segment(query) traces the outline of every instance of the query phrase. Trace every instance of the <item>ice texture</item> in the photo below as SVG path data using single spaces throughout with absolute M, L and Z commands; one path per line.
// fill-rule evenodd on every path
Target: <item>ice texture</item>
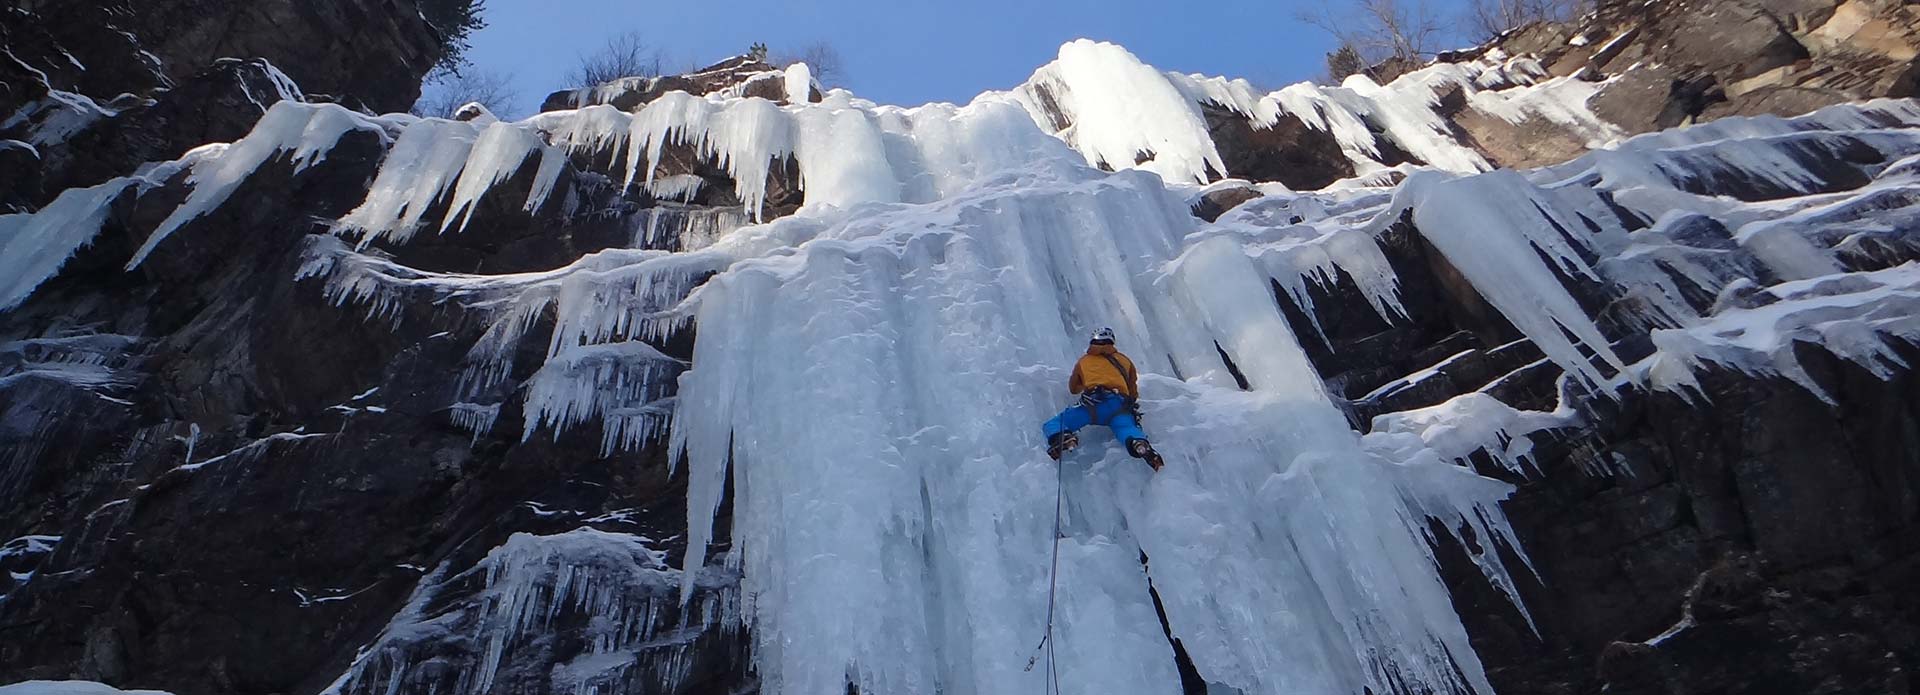
M 1416 499 L 1399 491 L 1427 468 L 1456 469 L 1436 455 L 1405 461 L 1385 459 L 1362 446 L 1314 374 L 1276 305 L 1243 298 L 1265 295 L 1269 277 L 1230 235 L 1211 235 L 1183 244 L 1196 224 L 1154 175 L 1040 167 L 1012 173 L 1019 185 L 978 188 L 934 206 L 891 208 L 849 217 L 783 219 L 733 235 L 794 233 L 811 239 L 789 252 L 741 261 L 697 289 L 695 366 L 681 378 L 673 448 L 688 454 L 690 563 L 710 538 L 711 518 L 730 475 L 734 491 L 733 542 L 755 607 L 750 616 L 759 671 L 770 692 L 838 692 L 850 681 L 864 692 L 1005 691 L 1039 687 L 1038 674 L 1019 670 L 1043 616 L 1053 480 L 1034 427 L 1062 403 L 1061 380 L 1087 329 L 1110 323 L 1145 372 L 1143 399 L 1170 467 L 1156 478 L 1093 432 L 1088 455 L 1067 462 L 1068 523 L 1056 635 L 1064 691 L 1155 692 L 1179 687 L 1146 582 L 1158 587 L 1174 629 L 1207 679 L 1252 692 L 1351 692 L 1401 679 L 1440 687 L 1485 686 L 1426 548 L 1423 511 L 1443 510 L 1449 520 L 1495 518 L 1507 486 L 1467 474 Z M 1241 393 L 1226 376 L 1220 349 L 1232 355 L 1255 389 Z M 788 393 L 835 406 L 788 418 Z M 1384 597 L 1356 587 L 1385 580 L 1418 588 Z M 1332 528 L 1350 536 L 1302 549 Z
M 690 671 L 702 637 L 738 628 L 741 606 L 736 579 L 721 570 L 701 570 L 693 581 L 704 589 L 697 600 L 684 605 L 679 597 L 680 572 L 664 565 L 664 553 L 645 537 L 584 527 L 554 535 L 516 533 L 470 568 L 458 571 L 444 563 L 423 577 L 404 608 L 372 642 L 360 649 L 348 670 L 323 692 L 333 695 L 388 693 L 401 689 L 469 695 L 504 691 L 542 680 L 542 691 L 581 693 L 651 691 L 673 692 Z M 550 635 L 566 625 L 577 625 L 578 655 L 558 653 Z M 444 653 L 469 639 L 475 648 L 456 657 Z M 571 655 L 568 661 L 549 670 L 550 659 Z

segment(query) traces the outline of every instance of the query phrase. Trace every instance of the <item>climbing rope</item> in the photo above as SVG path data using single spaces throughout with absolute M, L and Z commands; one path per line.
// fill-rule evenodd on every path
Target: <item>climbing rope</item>
M 1028 661 L 1025 671 L 1032 671 L 1043 650 L 1046 658 L 1046 673 L 1050 689 L 1042 692 L 1058 695 L 1059 685 L 1052 636 L 1054 627 L 1055 601 L 1057 586 L 1059 543 L 1061 536 L 1062 512 L 1062 503 L 1064 496 L 1064 466 L 1058 461 L 1054 461 L 1057 473 L 1056 490 L 1056 502 L 1053 532 L 1053 544 L 1050 574 L 1045 635 L 1035 649 L 1035 653 Z

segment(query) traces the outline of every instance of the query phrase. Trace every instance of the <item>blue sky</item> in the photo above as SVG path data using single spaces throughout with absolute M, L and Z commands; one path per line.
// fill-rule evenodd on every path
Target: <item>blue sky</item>
M 836 47 L 846 66 L 841 85 L 877 102 L 910 105 L 936 101 L 965 102 L 983 90 L 1011 88 L 1056 55 L 1059 44 L 1081 37 L 1118 42 L 1149 63 L 1165 69 L 1243 77 L 1271 89 L 1319 75 L 1332 41 L 1320 30 L 1295 20 L 1298 9 L 1320 7 L 1319 0 L 1210 0 L 1206 3 L 1126 0 L 974 0 L 967 2 L 926 2 L 919 0 L 787 0 L 783 2 L 662 3 L 637 0 L 488 0 L 486 17 L 490 26 L 475 36 L 469 58 L 478 67 L 509 75 L 517 93 L 517 116 L 530 115 L 547 93 L 565 87 L 562 78 L 581 54 L 603 44 L 609 36 L 633 30 L 664 52 L 667 69 L 676 71 L 744 52 L 755 40 L 767 43 L 774 51 L 824 41 Z M 1449 8 L 1459 0 L 1436 0 Z

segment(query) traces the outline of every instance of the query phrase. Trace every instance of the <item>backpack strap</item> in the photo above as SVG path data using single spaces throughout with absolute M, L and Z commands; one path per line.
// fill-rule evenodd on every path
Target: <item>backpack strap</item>
M 1137 375 L 1130 369 L 1124 367 L 1114 355 L 1110 354 L 1100 355 L 1105 359 L 1113 366 L 1117 373 L 1121 374 L 1125 382 L 1129 385 L 1136 384 Z M 1122 393 L 1122 395 L 1131 400 L 1137 399 L 1137 393 L 1132 394 Z

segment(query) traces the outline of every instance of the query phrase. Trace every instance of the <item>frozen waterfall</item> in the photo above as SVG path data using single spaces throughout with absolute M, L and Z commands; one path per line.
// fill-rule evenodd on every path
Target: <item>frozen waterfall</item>
M 632 667 L 622 652 L 655 639 L 664 600 L 738 576 L 737 596 L 698 608 L 703 623 L 745 626 L 764 693 L 789 695 L 1042 693 L 1044 672 L 1024 668 L 1045 626 L 1055 495 L 1065 495 L 1055 634 L 1062 693 L 1179 693 L 1171 635 L 1221 693 L 1492 692 L 1437 568 L 1435 528 L 1474 538 L 1471 560 L 1522 612 L 1515 579 L 1531 571 L 1498 505 L 1512 489 L 1455 463 L 1481 446 L 1524 457 L 1513 439 L 1578 417 L 1570 410 L 1522 414 L 1478 393 L 1356 432 L 1308 358 L 1280 302 L 1314 311 L 1306 288 L 1347 278 L 1386 321 L 1405 319 L 1397 281 L 1375 239 L 1408 225 L 1562 372 L 1562 391 L 1602 397 L 1617 388 L 1686 388 L 1690 370 L 1710 362 L 1792 375 L 1791 335 L 1841 336 L 1856 361 L 1889 360 L 1881 335 L 1915 335 L 1911 265 L 1819 283 L 1801 278 L 1836 271 L 1848 245 L 1830 227 L 1879 214 L 1866 197 L 1917 186 L 1912 161 L 1867 170 L 1869 190 L 1801 205 L 1742 203 L 1701 191 L 1700 176 L 1774 177 L 1782 189 L 1814 194 L 1783 152 L 1843 136 L 1893 162 L 1920 153 L 1911 103 L 1837 107 L 1802 119 L 1744 118 L 1621 142 L 1560 166 L 1523 173 L 1496 171 L 1434 124 L 1435 85 L 1477 85 L 1476 102 L 1507 116 L 1590 125 L 1583 87 L 1537 79 L 1538 65 L 1504 60 L 1420 72 L 1411 82 L 1253 94 L 1245 83 L 1158 72 L 1116 46 L 1076 41 L 1027 85 L 959 106 L 883 107 L 834 89 L 817 102 L 672 93 L 627 113 L 603 104 L 511 122 L 365 117 L 328 105 L 279 103 L 242 142 L 193 154 L 194 192 L 139 252 L 141 257 L 217 204 L 264 160 L 317 161 L 345 132 L 372 131 L 389 149 L 365 201 L 309 242 L 299 279 L 320 282 L 329 300 L 396 322 L 409 302 L 457 304 L 487 324 L 469 352 L 449 421 L 480 434 L 495 426 L 515 352 L 545 353 L 523 389 L 523 438 L 598 426 L 607 453 L 669 445 L 688 482 L 686 571 L 668 571 L 644 540 L 584 530 L 561 537 L 517 536 L 485 559 L 487 603 L 432 617 L 423 608 L 446 576 L 428 577 L 413 606 L 336 686 L 365 693 L 407 674 L 426 628 L 469 623 L 501 651 L 562 612 L 608 622 L 643 613 L 645 629 L 607 630 L 600 661 L 567 672 L 581 693 L 615 680 L 590 670 Z M 660 168 L 675 147 L 727 173 L 737 206 L 715 213 L 656 207 L 630 247 L 599 250 L 558 269 L 507 275 L 444 274 L 407 267 L 370 248 L 466 230 L 481 195 L 520 179 L 527 211 L 543 206 L 566 166 L 604 161 L 607 179 L 679 206 L 715 182 Z M 1204 100 L 1268 124 L 1285 112 L 1335 136 L 1359 165 L 1385 136 L 1434 164 L 1390 188 L 1363 176 L 1314 193 L 1262 185 L 1263 197 L 1206 224 L 1189 213 L 1196 184 L 1225 168 L 1197 107 Z M 1038 425 L 1066 403 L 1066 374 L 1090 329 L 1106 325 L 1141 368 L 1145 424 L 1169 466 L 1155 476 L 1096 428 L 1057 471 L 1044 454 Z M 0 305 L 18 304 L 97 232 L 101 208 L 140 179 L 64 196 L 36 217 L 0 217 L 22 279 L 1 286 Z M 1641 306 L 1656 352 L 1640 362 L 1619 354 L 1566 284 L 1601 284 Z M 1776 308 L 1701 306 L 1681 294 L 1676 274 L 1711 297 L 1775 283 Z M 763 222 L 770 175 L 790 163 L 807 202 L 796 213 Z M 1708 250 L 1680 237 L 1680 219 L 1711 214 L 1735 231 Z M 733 495 L 729 550 L 709 559 L 718 509 Z M 689 327 L 698 328 L 690 362 L 657 347 Z M 500 654 L 490 652 L 484 675 L 454 680 L 462 691 L 484 691 Z M 518 351 L 535 323 L 554 323 L 546 345 Z M 812 83 L 802 69 L 787 74 L 790 93 Z

